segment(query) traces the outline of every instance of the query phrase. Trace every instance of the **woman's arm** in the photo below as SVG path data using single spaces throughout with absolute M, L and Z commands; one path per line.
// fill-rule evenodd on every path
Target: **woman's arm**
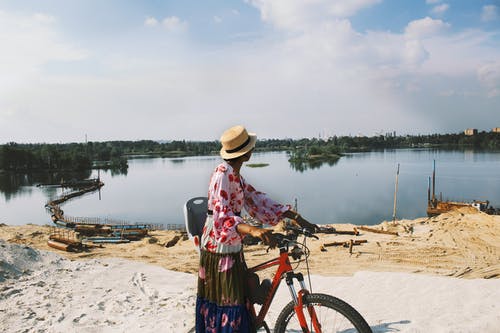
M 253 186 L 249 184 L 241 177 L 241 182 L 244 193 L 244 209 L 253 217 L 265 224 L 272 225 L 276 225 L 281 219 L 282 214 L 286 211 L 290 209 L 290 205 L 284 205 L 275 201 L 262 192 L 256 190 Z

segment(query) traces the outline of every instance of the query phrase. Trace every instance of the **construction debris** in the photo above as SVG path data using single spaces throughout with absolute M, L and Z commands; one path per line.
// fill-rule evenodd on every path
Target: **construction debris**
M 357 235 L 355 236 L 359 235 L 359 232 L 355 226 L 352 231 L 350 230 L 337 230 L 336 228 L 328 226 L 321 226 L 323 227 L 319 227 L 319 231 L 318 229 L 317 233 L 332 234 L 340 234 Z
M 57 249 L 69 252 L 80 252 L 84 247 L 82 243 L 77 238 L 75 233 L 71 231 L 62 229 L 54 228 L 49 236 L 49 240 L 47 242 L 48 246 Z
M 78 217 L 73 217 L 65 215 L 60 205 L 68 200 L 100 189 L 104 184 L 98 179 L 86 180 L 79 182 L 76 191 L 67 192 L 59 197 L 48 202 L 45 206 L 51 215 L 51 220 L 59 227 L 63 230 L 70 230 L 74 232 L 73 236 L 54 239 L 49 239 L 48 245 L 54 248 L 66 251 L 77 251 L 83 247 L 81 241 L 92 244 L 99 243 L 125 243 L 134 240 L 138 240 L 148 235 L 148 231 L 162 229 L 162 226 L 158 224 L 149 224 L 137 223 L 131 224 L 124 221 L 113 221 L 109 219 Z M 94 245 L 88 245 L 89 248 Z
M 322 245 L 325 247 L 338 246 L 349 247 L 351 243 L 354 245 L 360 245 L 369 241 L 365 240 L 352 240 L 352 239 L 348 241 L 341 241 L 337 242 L 325 243 Z
M 382 234 L 386 234 L 391 235 L 398 236 L 398 233 L 396 232 L 386 231 L 378 229 L 371 228 L 364 226 L 358 226 L 357 228 L 364 231 L 376 233 Z
M 349 248 L 349 253 L 352 253 L 352 247 L 355 246 L 363 244 L 369 242 L 366 240 L 355 240 L 351 239 L 347 241 L 342 241 L 327 243 L 323 243 L 325 244 L 321 245 L 320 249 L 323 253 L 327 251 L 327 247 L 337 246 L 341 246 L 347 248 Z
M 175 246 L 177 243 L 181 238 L 179 235 L 177 235 L 172 238 L 174 239 L 172 239 L 165 244 L 165 248 L 166 246 L 167 248 Z

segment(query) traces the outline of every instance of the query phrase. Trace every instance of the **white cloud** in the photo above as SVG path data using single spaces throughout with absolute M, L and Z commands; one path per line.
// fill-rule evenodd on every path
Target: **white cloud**
M 188 23 L 175 16 L 171 16 L 166 18 L 162 21 L 162 24 L 168 31 L 173 32 L 182 32 L 186 30 L 188 26 Z
M 159 23 L 157 19 L 153 17 L 147 17 L 144 22 L 145 27 L 146 26 L 153 27 L 158 25 Z
M 456 91 L 452 89 L 447 89 L 449 90 L 444 90 L 439 92 L 438 95 L 438 96 L 447 97 L 451 97 L 456 95 Z
M 409 38 L 417 38 L 419 39 L 432 37 L 436 35 L 440 34 L 450 27 L 450 24 L 446 23 L 441 20 L 437 19 L 433 19 L 429 17 L 425 17 L 425 18 L 413 21 L 409 23 L 405 29 L 405 35 Z
M 161 25 L 168 31 L 175 33 L 187 31 L 188 25 L 187 21 L 182 20 L 176 16 L 171 16 L 165 18 L 161 21 Z M 155 17 L 147 17 L 144 22 L 144 25 L 150 27 L 157 27 L 160 23 Z M 216 16 L 214 16 L 214 21 L 216 20 Z
M 407 64 L 411 66 L 416 66 L 420 65 L 429 58 L 429 53 L 424 47 L 422 43 L 418 40 L 410 40 L 405 42 L 404 58 Z
M 50 24 L 55 22 L 56 21 L 54 17 L 43 13 L 37 13 L 33 15 L 34 20 L 43 24 Z
M 483 6 L 482 10 L 481 19 L 483 22 L 495 21 L 494 20 L 498 19 L 498 7 L 494 5 L 485 5 L 487 6 Z
M 352 16 L 360 10 L 367 8 L 381 2 L 383 0 L 316 0 L 312 1 L 294 0 L 245 0 L 260 10 L 262 20 L 272 24 L 279 28 L 289 30 L 302 30 L 310 26 L 319 23 L 323 23 L 326 19 L 337 18 L 344 18 Z
M 479 67 L 477 71 L 477 75 L 479 80 L 488 90 L 488 96 L 493 97 L 500 96 L 500 61 L 495 61 L 497 62 L 492 62 L 484 64 Z
M 210 50 L 175 36 L 162 44 L 152 37 L 139 41 L 137 35 L 131 34 L 127 41 L 137 52 L 124 48 L 118 40 L 111 40 L 107 48 L 124 52 L 102 53 L 96 63 L 110 71 L 100 75 L 36 77 L 10 93 L 0 89 L 0 110 L 10 110 L 0 116 L 10 120 L 23 113 L 17 122 L 0 120 L 0 141 L 19 140 L 20 136 L 33 140 L 50 135 L 52 141 L 71 140 L 84 137 L 85 132 L 95 140 L 161 138 L 211 139 L 234 122 L 243 122 L 262 137 L 310 136 L 327 127 L 332 134 L 373 133 L 374 129 L 397 128 L 399 132 L 450 130 L 450 119 L 462 124 L 472 120 L 492 119 L 484 114 L 494 115 L 494 98 L 486 105 L 484 95 L 498 96 L 500 65 L 491 59 L 500 59 L 500 52 L 495 43 L 496 33 L 478 30 L 450 31 L 448 23 L 428 18 L 409 22 L 403 33 L 383 31 L 356 31 L 349 19 L 322 14 L 328 3 L 319 0 L 308 7 L 297 1 L 269 3 L 262 1 L 262 5 L 292 7 L 289 18 L 283 9 L 273 13 L 266 22 L 290 29 L 295 33 L 278 33 L 263 36 L 256 35 L 225 45 L 210 46 Z M 47 42 L 47 47 L 61 43 L 71 50 L 75 50 L 59 39 L 53 23 L 42 24 L 30 17 L 33 25 L 30 36 Z M 5 25 L 0 18 L 0 40 L 9 35 L 22 39 L 19 27 L 12 31 L 13 22 Z M 45 50 L 26 67 L 35 69 L 54 58 Z M 187 22 L 171 17 L 168 23 L 171 27 L 187 27 Z M 0 52 L 0 68 L 10 61 Z M 153 34 L 149 31 L 146 36 L 159 36 L 165 41 L 165 34 Z M 163 28 L 164 21 L 156 20 L 158 28 Z M 313 17 L 320 17 L 318 22 L 308 21 Z M 126 119 L 116 127 L 116 119 Z M 467 96 L 467 103 L 456 96 Z M 295 11 L 304 5 L 304 13 Z M 8 71 L 15 78 L 18 71 Z M 472 104 L 478 113 L 470 112 Z M 20 57 L 25 53 L 10 52 Z M 24 66 L 16 66 L 22 74 Z M 4 73 L 0 69 L 0 83 Z M 15 42 L 9 39 L 9 47 Z M 55 126 L 61 130 L 51 131 Z
M 437 6 L 436 6 L 432 8 L 431 13 L 438 15 L 441 15 L 445 13 L 450 7 L 448 4 L 442 4 Z
M 9 88 L 16 84 L 32 78 L 39 73 L 44 65 L 51 62 L 68 62 L 81 60 L 87 58 L 87 51 L 73 45 L 72 42 L 64 40 L 57 30 L 56 19 L 49 15 L 39 13 L 32 15 L 19 15 L 0 11 L 0 41 L 2 41 L 2 49 L 0 53 L 0 88 L 5 87 Z
M 223 21 L 222 18 L 221 18 L 218 16 L 213 16 L 213 21 L 217 24 L 221 23 Z
M 429 4 L 436 4 L 442 1 L 440 0 L 426 0 L 426 3 Z

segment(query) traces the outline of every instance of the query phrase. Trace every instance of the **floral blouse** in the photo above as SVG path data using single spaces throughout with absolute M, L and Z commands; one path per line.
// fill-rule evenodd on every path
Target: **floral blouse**
M 203 249 L 210 252 L 223 253 L 237 252 L 241 250 L 241 242 L 242 238 L 236 228 L 238 224 L 244 223 L 243 219 L 239 216 L 243 208 L 253 217 L 265 224 L 275 225 L 279 222 L 281 214 L 290 209 L 290 205 L 282 205 L 269 198 L 265 193 L 257 191 L 254 187 L 246 182 L 241 175 L 236 175 L 230 164 L 223 162 L 217 167 L 212 175 L 210 182 L 208 196 L 208 209 L 213 214 L 208 216 L 204 228 L 201 243 Z

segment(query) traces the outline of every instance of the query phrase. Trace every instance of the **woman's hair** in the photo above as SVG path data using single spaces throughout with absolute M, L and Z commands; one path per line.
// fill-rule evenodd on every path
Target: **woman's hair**
M 241 157 L 245 155 L 241 155 L 241 156 L 235 158 L 229 159 L 224 159 L 224 161 L 228 162 L 232 162 L 237 160 L 241 158 Z
M 253 152 L 254 148 L 251 149 L 251 150 L 244 154 L 235 158 L 229 159 L 224 159 L 224 161 L 229 162 L 235 161 L 243 157 L 248 155 L 249 154 Z

